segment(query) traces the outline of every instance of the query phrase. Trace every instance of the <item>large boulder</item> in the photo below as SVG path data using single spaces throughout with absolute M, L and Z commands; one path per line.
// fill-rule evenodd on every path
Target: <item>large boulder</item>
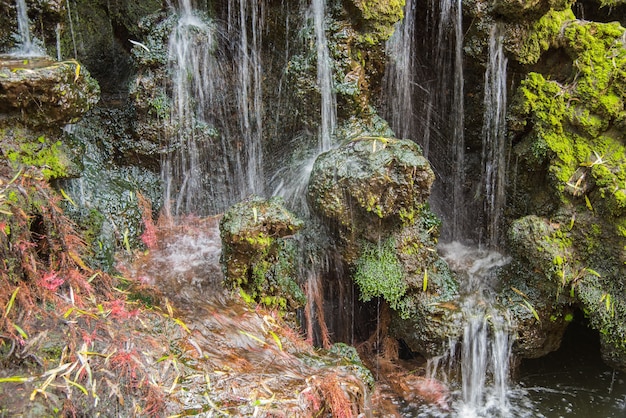
M 346 244 L 354 243 L 357 235 L 373 242 L 379 239 L 381 230 L 389 230 L 412 222 L 421 212 L 430 193 L 430 188 L 434 180 L 434 175 L 427 160 L 422 155 L 419 146 L 411 141 L 380 137 L 360 137 L 319 156 L 314 164 L 308 187 L 308 201 L 315 212 L 337 226 Z
M 462 325 L 456 300 L 458 296 L 458 285 L 446 262 L 440 258 L 436 250 L 440 221 L 429 209 L 426 202 L 435 176 L 417 144 L 408 140 L 371 136 L 363 136 L 319 156 L 313 168 L 308 188 L 308 200 L 314 212 L 324 220 L 334 233 L 336 247 L 359 289 L 361 301 L 366 302 L 378 297 L 391 308 L 392 316 L 389 331 L 395 338 L 401 339 L 415 351 L 430 357 L 444 353 L 449 337 L 462 335 Z

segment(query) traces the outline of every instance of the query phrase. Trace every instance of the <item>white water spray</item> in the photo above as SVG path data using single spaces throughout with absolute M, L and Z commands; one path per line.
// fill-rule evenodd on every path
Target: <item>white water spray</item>
M 237 91 L 238 95 L 238 105 L 240 117 L 240 127 L 246 146 L 245 164 L 247 194 L 263 195 L 264 190 L 263 169 L 261 162 L 263 157 L 261 144 L 263 131 L 262 114 L 263 110 L 262 93 L 262 74 L 261 49 L 263 22 L 263 2 L 250 2 L 246 0 L 238 0 L 239 15 L 237 21 L 230 24 L 239 38 L 239 45 L 237 62 L 238 66 L 239 87 Z M 234 8 L 234 0 L 230 0 L 229 10 Z M 248 21 L 252 22 L 248 29 Z
M 511 326 L 504 310 L 496 307 L 491 293 L 496 269 L 509 263 L 510 259 L 494 251 L 487 251 L 465 246 L 457 242 L 440 246 L 443 256 L 453 269 L 461 278 L 461 292 L 463 296 L 462 310 L 465 321 L 464 331 L 461 341 L 451 341 L 448 356 L 430 363 L 430 367 L 435 366 L 435 370 L 430 372 L 433 376 L 442 363 L 448 363 L 447 374 L 453 374 L 455 369 L 460 372 L 460 392 L 451 407 L 462 417 L 505 417 L 511 415 L 509 399 L 509 365 L 513 340 L 510 332 Z
M 231 0 L 232 15 L 228 24 L 228 32 L 206 16 L 204 12 L 196 10 L 190 0 L 180 0 L 178 7 L 179 19 L 169 38 L 169 73 L 171 77 L 171 109 L 167 131 L 167 146 L 162 168 L 166 206 L 172 214 L 193 213 L 200 215 L 220 213 L 235 202 L 251 194 L 264 195 L 264 178 L 262 166 L 262 83 L 261 52 L 262 6 L 238 0 Z M 234 46 L 234 58 L 229 53 L 228 46 Z
M 462 0 L 432 0 L 426 15 L 426 22 L 418 22 L 415 0 L 407 0 L 404 11 L 404 19 L 396 25 L 395 32 L 385 46 L 389 64 L 384 78 L 387 95 L 388 118 L 397 136 L 412 139 L 421 145 L 425 157 L 431 158 L 433 169 L 442 181 L 434 186 L 432 203 L 434 209 L 444 217 L 445 233 L 450 240 L 464 239 L 467 202 L 464 196 L 465 168 L 464 111 L 463 44 Z M 425 31 L 423 39 L 427 39 L 427 45 L 418 45 L 417 29 Z

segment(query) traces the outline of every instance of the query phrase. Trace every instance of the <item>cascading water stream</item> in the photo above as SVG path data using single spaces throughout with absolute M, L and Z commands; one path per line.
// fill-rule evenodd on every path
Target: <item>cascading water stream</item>
M 510 259 L 494 251 L 479 250 L 454 242 L 440 246 L 443 256 L 461 279 L 461 292 L 463 300 L 461 307 L 465 323 L 463 335 L 460 341 L 451 340 L 447 356 L 429 361 L 429 376 L 446 380 L 452 375 L 460 374 L 459 382 L 460 386 L 454 393 L 451 407 L 460 417 L 503 417 L 511 415 L 509 397 L 509 364 L 512 344 L 511 329 L 505 310 L 496 308 L 491 293 L 496 269 L 508 263 Z
M 227 33 L 216 22 L 209 19 L 204 12 L 196 10 L 191 0 L 180 0 L 178 7 L 178 21 L 169 38 L 168 50 L 172 105 L 167 130 L 167 144 L 162 166 L 165 194 L 166 209 L 172 214 L 194 213 L 200 215 L 221 213 L 232 204 L 251 194 L 264 195 L 264 179 L 262 167 L 262 72 L 260 56 L 261 40 L 260 35 L 263 21 L 261 5 L 250 6 L 244 1 L 232 3 L 233 17 Z M 225 40 L 232 41 L 235 51 L 235 60 L 226 60 Z
M 464 194 L 465 170 L 463 47 L 462 4 L 460 0 L 433 1 L 426 15 L 427 23 L 417 27 L 415 6 L 411 0 L 406 3 L 404 20 L 398 26 L 386 49 L 390 63 L 386 77 L 392 126 L 401 136 L 410 137 L 421 143 L 442 183 L 439 190 L 434 190 L 432 203 L 444 220 L 444 237 L 454 243 L 440 247 L 445 257 L 457 272 L 461 282 L 463 301 L 461 308 L 465 324 L 461 341 L 450 341 L 449 354 L 442 359 L 431 361 L 432 373 L 439 373 L 438 378 L 447 380 L 448 376 L 457 376 L 459 387 L 454 408 L 461 416 L 507 416 L 508 366 L 512 341 L 505 311 L 495 308 L 488 282 L 489 276 L 494 268 L 506 262 L 506 258 L 495 252 L 488 252 L 461 246 L 457 240 L 470 239 L 466 198 Z M 485 76 L 485 121 L 483 131 L 483 190 L 486 194 L 484 229 L 488 230 L 488 247 L 496 247 L 499 232 L 497 228 L 504 203 L 504 122 L 506 103 L 506 63 L 500 38 L 495 29 L 491 33 L 488 66 Z M 430 43 L 421 52 L 416 42 L 415 30 L 423 30 Z M 431 74 L 421 74 L 420 59 L 429 62 L 438 72 Z
M 333 135 L 336 125 L 336 99 L 333 90 L 332 71 L 325 26 L 325 16 L 326 0 L 312 0 L 311 7 L 311 12 L 313 15 L 314 26 L 316 38 L 317 66 L 317 81 L 321 96 L 321 122 L 319 130 L 319 148 L 320 152 L 328 151 L 331 147 L 331 136 Z
M 463 187 L 465 180 L 464 100 L 462 2 L 458 0 L 431 1 L 426 23 L 418 21 L 415 0 L 407 0 L 403 20 L 397 24 L 393 35 L 387 43 L 386 48 L 389 64 L 386 69 L 385 80 L 387 99 L 388 117 L 397 136 L 414 140 L 421 145 L 425 157 L 429 158 L 433 168 L 440 180 L 433 191 L 432 206 L 444 219 L 444 234 L 449 240 L 465 239 L 466 205 Z M 423 37 L 430 40 L 430 44 L 422 46 L 417 44 L 416 30 L 427 30 Z M 428 68 L 437 69 L 429 74 Z
M 506 110 L 507 94 L 506 90 L 507 62 L 503 49 L 503 37 L 496 24 L 491 28 L 489 42 L 489 57 L 485 74 L 484 99 L 484 117 L 482 133 L 483 140 L 482 155 L 484 206 L 486 231 L 485 244 L 491 248 L 497 248 L 500 236 L 500 224 L 505 202 L 506 158 L 505 148 L 506 140 Z
M 19 40 L 19 46 L 11 52 L 11 55 L 22 57 L 35 57 L 43 55 L 43 51 L 35 45 L 32 39 L 30 29 L 30 21 L 28 15 L 28 9 L 25 0 L 16 0 L 17 24 L 17 28 Z
M 172 81 L 172 105 L 170 119 L 176 133 L 169 141 L 169 146 L 173 149 L 163 165 L 163 174 L 165 186 L 165 194 L 166 210 L 170 208 L 167 202 L 172 202 L 174 213 L 186 213 L 194 210 L 200 202 L 195 199 L 201 196 L 203 186 L 199 142 L 196 137 L 195 125 L 198 120 L 206 122 L 205 113 L 207 105 L 214 104 L 213 93 L 217 90 L 213 83 L 222 78 L 215 75 L 218 65 L 213 55 L 214 35 L 210 26 L 194 14 L 189 1 L 181 0 L 179 4 L 180 17 L 169 39 L 169 58 Z M 173 181 L 181 181 L 175 185 Z M 204 44 L 203 49 L 198 46 Z
M 239 56 L 236 60 L 238 64 L 239 87 L 238 92 L 238 105 L 240 117 L 240 128 L 246 143 L 247 154 L 245 163 L 246 169 L 246 185 L 248 194 L 252 193 L 262 195 L 264 191 L 263 168 L 261 163 L 263 158 L 261 143 L 263 131 L 262 114 L 263 110 L 262 93 L 262 74 L 261 49 L 263 22 L 263 2 L 249 2 L 245 0 L 238 0 L 239 19 L 229 26 L 235 29 L 235 35 L 239 36 Z M 230 0 L 229 9 L 235 9 L 235 0 Z M 248 29 L 248 21 L 252 22 Z
M 415 0 L 407 0 L 404 9 L 404 18 L 396 24 L 394 32 L 386 44 L 386 53 L 389 58 L 386 70 L 385 79 L 386 87 L 390 99 L 389 108 L 391 125 L 398 137 L 403 138 L 412 138 L 416 132 L 415 123 L 414 99 L 413 95 L 416 84 L 414 80 L 415 72 L 415 62 L 414 58 L 415 44 Z M 425 157 L 428 153 L 428 141 L 424 141 L 422 145 Z

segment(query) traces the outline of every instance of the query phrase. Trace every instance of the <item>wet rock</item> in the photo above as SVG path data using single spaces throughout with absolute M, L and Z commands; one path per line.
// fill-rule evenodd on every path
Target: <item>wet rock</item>
M 151 170 L 144 165 L 131 165 L 136 160 L 123 152 L 128 140 L 123 133 L 123 117 L 114 109 L 106 109 L 96 108 L 66 133 L 62 141 L 74 144 L 73 149 L 80 149 L 85 151 L 82 157 L 82 169 L 77 178 L 64 180 L 57 183 L 72 201 L 65 201 L 64 210 L 79 225 L 84 234 L 86 242 L 93 250 L 93 255 L 89 261 L 96 267 L 109 271 L 113 269 L 115 262 L 115 253 L 119 251 L 127 253 L 138 247 L 142 247 L 140 237 L 144 230 L 143 216 L 152 216 L 158 212 L 162 204 L 163 195 L 161 181 L 158 171 Z M 139 200 L 139 194 L 151 203 L 153 213 L 143 213 Z
M 413 141 L 379 137 L 360 137 L 338 148 L 320 155 L 316 161 L 312 171 L 308 188 L 308 200 L 314 211 L 324 218 L 330 220 L 343 231 L 342 235 L 351 241 L 350 236 L 355 234 L 373 241 L 378 241 L 380 228 L 386 229 L 400 226 L 411 219 L 420 212 L 429 195 L 434 175 L 427 160 L 422 156 L 419 147 Z
M 363 136 L 319 156 L 313 168 L 308 188 L 308 199 L 312 209 L 330 225 L 344 263 L 350 267 L 352 280 L 358 285 L 361 300 L 366 302 L 379 297 L 392 308 L 392 319 L 389 331 L 391 335 L 406 342 L 414 351 L 430 356 L 442 354 L 450 336 L 461 335 L 458 307 L 454 301 L 458 296 L 458 285 L 446 263 L 437 255 L 436 244 L 439 233 L 440 221 L 428 208 L 426 203 L 434 177 L 427 160 L 421 154 L 419 147 L 411 141 L 380 137 Z
M 293 241 L 288 239 L 302 227 L 303 223 L 285 208 L 279 198 L 265 200 L 258 197 L 253 197 L 233 206 L 224 215 L 220 224 L 220 231 L 223 247 L 221 261 L 227 286 L 241 289 L 247 298 L 271 307 L 293 312 L 304 304 L 304 295 L 296 280 L 295 259 L 295 246 Z
M 30 58 L 17 60 L 7 56 L 0 57 L 0 126 L 5 126 L 16 123 L 32 127 L 39 127 L 51 125 L 61 126 L 75 121 L 92 107 L 99 99 L 100 90 L 97 82 L 90 76 L 89 72 L 76 61 L 55 62 L 48 58 Z

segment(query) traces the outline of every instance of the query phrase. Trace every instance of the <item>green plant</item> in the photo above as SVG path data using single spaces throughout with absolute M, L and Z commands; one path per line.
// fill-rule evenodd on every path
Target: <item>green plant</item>
M 386 300 L 393 309 L 399 309 L 402 305 L 402 300 L 406 293 L 408 286 L 404 279 L 405 273 L 403 268 L 396 254 L 395 239 L 390 238 L 377 244 L 365 243 L 361 254 L 356 263 L 355 273 L 353 278 L 359 287 L 362 301 L 368 301 L 376 297 L 381 297 Z

